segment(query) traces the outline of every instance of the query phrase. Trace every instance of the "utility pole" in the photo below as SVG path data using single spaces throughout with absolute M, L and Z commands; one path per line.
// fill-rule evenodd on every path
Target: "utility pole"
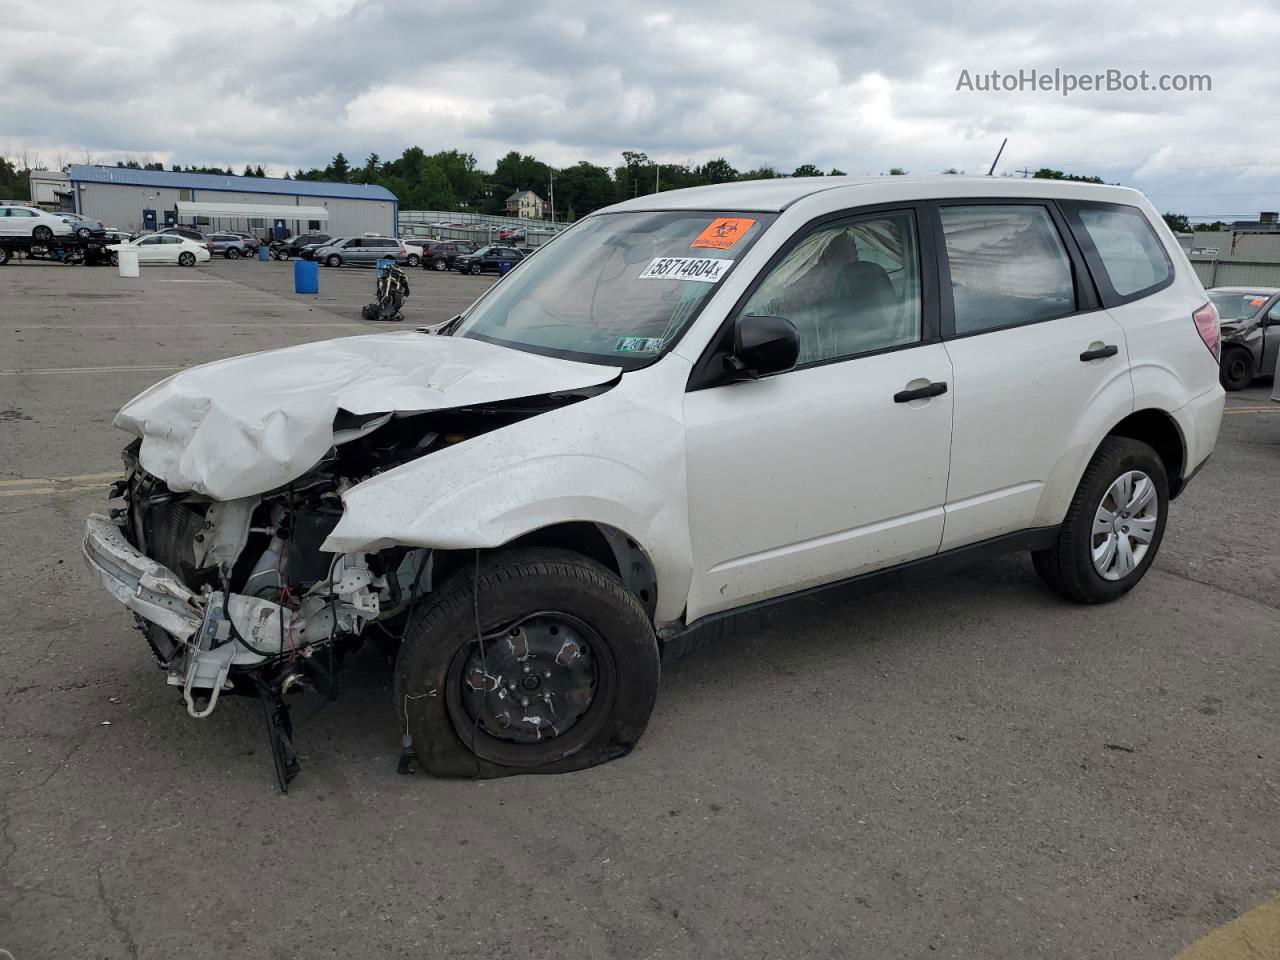
M 660 192 L 660 170 L 661 166 L 660 163 L 655 166 L 655 193 Z
M 1014 172 L 1021 173 L 1024 179 L 1029 177 L 1034 172 L 1024 168 Z
M 551 222 L 554 226 L 555 220 L 554 182 L 554 172 L 553 170 L 549 172 L 550 180 L 550 184 L 549 189 L 551 209 Z

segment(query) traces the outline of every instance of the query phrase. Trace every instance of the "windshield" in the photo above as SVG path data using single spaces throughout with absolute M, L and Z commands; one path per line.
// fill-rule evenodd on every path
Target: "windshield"
M 454 335 L 479 338 L 521 349 L 634 368 L 648 363 L 677 338 L 734 263 L 755 241 L 777 214 L 668 211 L 595 215 L 579 223 L 532 257 L 525 260 L 466 313 Z
M 1224 293 L 1210 293 L 1210 298 L 1217 310 L 1221 321 L 1230 321 L 1252 317 L 1270 298 L 1270 294 L 1260 293 Z

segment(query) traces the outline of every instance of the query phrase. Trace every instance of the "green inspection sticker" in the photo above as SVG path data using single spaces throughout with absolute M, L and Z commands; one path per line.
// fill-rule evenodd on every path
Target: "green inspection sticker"
M 661 338 L 643 337 L 620 337 L 616 344 L 614 352 L 655 353 L 660 350 L 662 342 Z

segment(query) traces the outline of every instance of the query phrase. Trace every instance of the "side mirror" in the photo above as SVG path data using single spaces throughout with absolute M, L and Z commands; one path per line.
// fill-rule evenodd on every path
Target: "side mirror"
M 734 324 L 732 353 L 725 358 L 725 364 L 735 380 L 756 379 L 760 376 L 791 369 L 798 360 L 800 346 L 797 329 L 791 321 L 780 316 L 739 316 Z
M 1267 316 L 1267 320 L 1268 324 L 1280 324 L 1280 302 L 1278 304 L 1272 307 Z

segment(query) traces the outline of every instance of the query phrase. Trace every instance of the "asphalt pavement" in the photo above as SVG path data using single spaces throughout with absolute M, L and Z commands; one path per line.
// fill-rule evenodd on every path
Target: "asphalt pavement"
M 665 669 L 655 716 L 637 750 L 626 759 L 578 774 L 475 782 L 397 776 L 398 742 L 386 663 L 374 649 L 355 656 L 337 703 L 304 694 L 294 711 L 303 770 L 286 797 L 276 792 L 259 704 L 231 697 L 206 721 L 189 720 L 124 612 L 88 575 L 79 556 L 83 517 L 103 503 L 101 484 L 117 471 L 125 437 L 110 425 L 118 406 L 180 366 L 272 347 L 384 329 L 357 319 L 374 292 L 372 270 L 322 270 L 319 298 L 292 294 L 292 264 L 220 261 L 198 269 L 148 268 L 134 281 L 106 269 L 17 262 L 0 269 L 0 944 L 17 958 L 218 956 L 527 958 L 772 957 L 1165 958 L 1280 892 L 1280 672 L 1278 650 L 1280 405 L 1269 404 L 1270 383 L 1231 395 L 1217 452 L 1173 509 L 1160 555 L 1144 583 L 1117 604 L 1088 608 L 1066 604 L 1041 587 L 1026 556 L 1008 557 L 845 603 L 815 603 L 693 653 Z M 485 289 L 490 279 L 414 272 L 405 325 L 443 321 Z

